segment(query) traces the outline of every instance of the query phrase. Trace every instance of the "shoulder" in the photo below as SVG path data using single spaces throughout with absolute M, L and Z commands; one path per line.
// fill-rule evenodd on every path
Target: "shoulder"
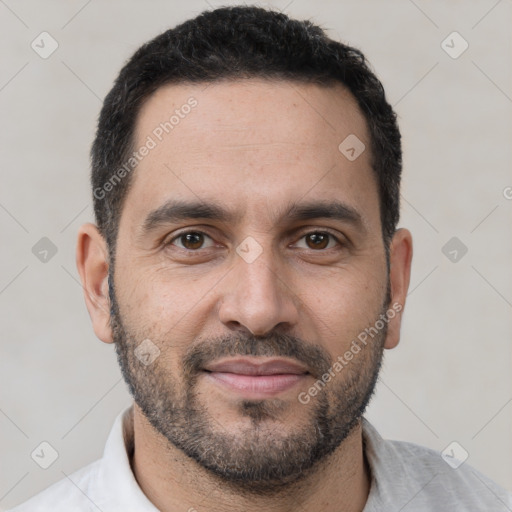
M 443 457 L 440 452 L 423 446 L 408 442 L 383 439 L 368 421 L 364 419 L 363 426 L 365 449 L 372 473 L 372 486 L 370 497 L 382 507 L 396 506 L 403 507 L 403 512 L 411 511 L 446 510 L 469 511 L 512 510 L 512 494 L 481 473 L 466 462 L 460 463 L 453 457 Z
M 88 465 L 65 477 L 18 506 L 6 512 L 60 512 L 97 510 L 97 508 L 88 496 L 91 496 L 91 482 L 93 482 L 99 469 L 100 459 Z

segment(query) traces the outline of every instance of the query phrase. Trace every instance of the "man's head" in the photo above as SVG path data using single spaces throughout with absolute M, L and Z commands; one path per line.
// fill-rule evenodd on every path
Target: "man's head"
M 80 230 L 77 261 L 96 335 L 105 342 L 115 342 L 121 369 L 137 405 L 157 435 L 223 480 L 251 491 L 273 490 L 304 477 L 333 453 L 354 429 L 373 393 L 384 349 L 398 344 L 401 313 L 409 281 L 411 253 L 410 233 L 396 229 L 401 161 L 399 132 L 381 86 L 358 51 L 327 39 L 319 27 L 258 8 L 236 7 L 206 13 L 167 32 L 142 47 L 124 67 L 104 105 L 93 150 L 93 185 L 98 229 L 89 223 Z

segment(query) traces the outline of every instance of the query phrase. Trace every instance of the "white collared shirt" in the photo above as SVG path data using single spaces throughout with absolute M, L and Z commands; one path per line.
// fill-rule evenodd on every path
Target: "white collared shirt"
M 512 511 L 512 494 L 506 491 L 466 463 L 455 469 L 443 459 L 439 452 L 412 443 L 384 440 L 373 426 L 363 417 L 363 445 L 370 467 L 372 478 L 370 493 L 363 512 L 439 512 L 443 511 L 456 512 L 503 512 Z M 116 419 L 108 438 L 102 458 L 75 472 L 8 512 L 72 512 L 76 511 L 105 512 L 159 512 L 140 489 L 131 468 L 130 459 L 133 453 L 133 406 L 121 412 Z

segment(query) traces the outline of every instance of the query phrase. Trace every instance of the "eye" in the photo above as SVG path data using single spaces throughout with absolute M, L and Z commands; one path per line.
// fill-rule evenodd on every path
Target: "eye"
M 200 231 L 188 231 L 181 233 L 170 240 L 164 245 L 176 245 L 180 248 L 185 250 L 194 251 L 206 247 L 202 247 L 206 239 L 213 240 L 207 234 Z M 181 245 L 173 243 L 176 241 L 179 241 Z M 213 246 L 213 243 L 209 246 L 209 247 Z
M 184 250 L 193 252 L 214 246 L 212 238 L 202 231 L 186 231 L 175 236 L 163 245 L 172 245 L 176 246 Z M 343 245 L 337 237 L 331 233 L 326 231 L 312 231 L 302 235 L 301 240 L 305 240 L 305 244 L 302 248 L 318 251 L 329 249 Z M 210 244 L 205 246 L 205 243 L 209 240 Z
M 305 239 L 306 249 L 321 250 L 326 249 L 330 249 L 336 246 L 336 243 L 338 246 L 342 245 L 337 237 L 329 232 L 321 231 L 313 231 L 303 235 L 300 240 Z M 329 243 L 334 241 L 334 245 L 329 245 Z

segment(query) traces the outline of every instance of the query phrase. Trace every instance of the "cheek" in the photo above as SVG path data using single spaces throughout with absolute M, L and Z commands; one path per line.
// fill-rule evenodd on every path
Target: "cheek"
M 179 272 L 172 272 L 152 269 L 135 276 L 135 271 L 126 272 L 124 276 L 120 273 L 116 280 L 118 291 L 121 315 L 127 329 L 143 334 L 146 338 L 158 340 L 167 347 L 187 347 L 199 333 L 207 313 L 208 303 L 208 292 L 218 280 L 202 277 L 180 276 Z
M 309 308 L 309 315 L 313 324 L 313 332 L 322 333 L 321 337 L 326 340 L 326 348 L 332 355 L 342 353 L 355 337 L 369 326 L 374 324 L 381 311 L 386 292 L 386 283 L 385 274 L 379 274 L 375 271 L 359 272 L 344 270 L 332 275 L 330 279 L 324 280 L 320 286 L 307 286 L 301 295 Z

